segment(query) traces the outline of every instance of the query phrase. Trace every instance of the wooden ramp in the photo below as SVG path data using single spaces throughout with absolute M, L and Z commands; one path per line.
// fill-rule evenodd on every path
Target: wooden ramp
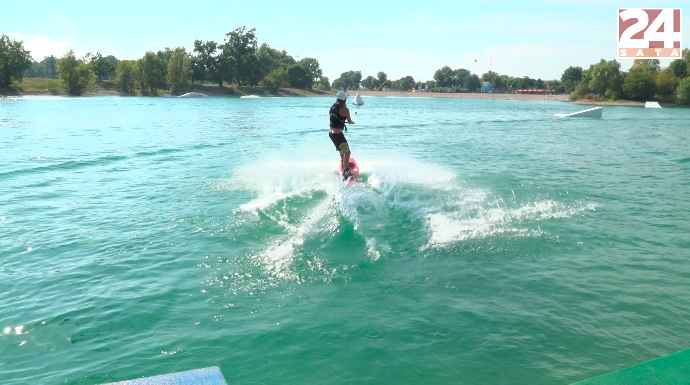
M 222 374 L 219 367 L 210 367 L 201 369 L 187 371 L 174 373 L 119 382 L 106 384 L 104 385 L 228 385 Z
M 566 118 L 569 117 L 579 117 L 602 118 L 602 107 L 597 107 L 589 109 L 567 114 L 563 113 L 556 114 L 553 116 L 558 117 Z

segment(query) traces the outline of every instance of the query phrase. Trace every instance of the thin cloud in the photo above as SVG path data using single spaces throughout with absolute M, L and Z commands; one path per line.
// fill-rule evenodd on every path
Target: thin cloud
M 44 57 L 52 55 L 56 56 L 60 56 L 65 52 L 69 50 L 72 45 L 70 42 L 62 41 L 56 41 L 49 37 L 42 36 L 37 34 L 35 34 L 25 39 L 24 44 L 25 48 L 29 51 L 34 59 L 39 60 Z

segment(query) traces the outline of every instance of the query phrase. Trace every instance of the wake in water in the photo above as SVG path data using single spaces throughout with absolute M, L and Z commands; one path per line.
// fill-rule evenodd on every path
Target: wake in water
M 540 225 L 544 221 L 569 218 L 597 208 L 595 204 L 573 201 L 561 202 L 551 199 L 521 200 L 486 187 L 469 185 L 455 174 L 438 166 L 411 161 L 404 162 L 361 159 L 362 182 L 349 186 L 342 183 L 331 162 L 300 162 L 276 160 L 239 167 L 228 182 L 219 187 L 225 190 L 248 193 L 252 198 L 239 205 L 234 214 L 236 225 L 260 240 L 260 246 L 249 250 L 244 263 L 252 266 L 253 274 L 263 275 L 263 284 L 274 285 L 281 281 L 306 282 L 310 280 L 328 280 L 363 261 L 372 262 L 399 254 L 424 252 L 430 249 L 444 249 L 456 245 L 489 237 L 531 237 L 545 234 Z M 236 277 L 243 277 L 246 273 L 238 272 Z M 238 289 L 243 285 L 235 280 Z M 250 282 L 257 283 L 256 276 Z

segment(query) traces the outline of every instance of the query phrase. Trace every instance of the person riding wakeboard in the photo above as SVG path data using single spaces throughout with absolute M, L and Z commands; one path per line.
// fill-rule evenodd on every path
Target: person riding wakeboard
M 336 94 L 336 102 L 330 107 L 330 124 L 329 135 L 338 152 L 340 153 L 344 180 L 349 179 L 349 167 L 354 166 L 349 163 L 351 152 L 347 141 L 343 133 L 343 130 L 348 130 L 344 123 L 352 124 L 356 123 L 351 119 L 349 110 L 346 105 L 346 101 L 349 95 L 344 91 L 341 91 Z

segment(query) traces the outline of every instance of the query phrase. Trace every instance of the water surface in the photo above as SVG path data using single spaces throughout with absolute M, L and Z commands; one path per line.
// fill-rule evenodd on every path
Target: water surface
M 335 175 L 338 156 L 326 133 L 330 98 L 196 99 L 27 97 L 0 100 L 0 384 L 94 384 L 218 365 L 230 384 L 340 384 L 383 383 L 548 384 L 573 382 L 690 347 L 690 260 L 690 111 L 604 106 L 604 119 L 558 119 L 552 115 L 582 109 L 562 102 L 368 97 L 346 135 L 362 172 L 362 182 L 346 188 Z

